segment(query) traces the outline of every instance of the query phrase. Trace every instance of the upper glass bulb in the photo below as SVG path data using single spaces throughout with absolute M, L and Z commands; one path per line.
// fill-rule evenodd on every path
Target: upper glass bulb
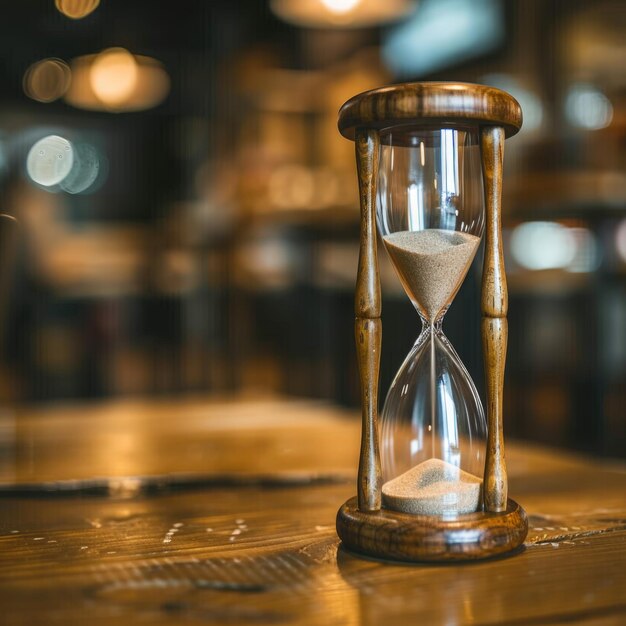
M 450 128 L 405 131 L 397 129 L 381 134 L 377 213 L 379 228 L 388 251 L 405 289 L 422 318 L 432 324 L 445 312 L 463 281 L 477 250 L 484 227 L 484 211 L 478 130 Z

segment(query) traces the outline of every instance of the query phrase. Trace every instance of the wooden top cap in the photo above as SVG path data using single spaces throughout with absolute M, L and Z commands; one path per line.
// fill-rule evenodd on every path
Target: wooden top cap
M 382 130 L 396 126 L 413 126 L 418 127 L 444 125 L 498 126 L 503 127 L 507 138 L 518 132 L 522 124 L 522 112 L 519 103 L 509 94 L 496 88 L 477 84 L 444 82 L 423 82 L 393 85 L 368 91 L 355 96 L 343 104 L 339 112 L 338 126 L 342 136 L 353 140 L 356 128 L 374 128 Z

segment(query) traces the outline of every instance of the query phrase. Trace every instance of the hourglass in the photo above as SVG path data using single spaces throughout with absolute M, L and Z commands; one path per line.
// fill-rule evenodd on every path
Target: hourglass
M 360 375 L 363 425 L 356 497 L 346 501 L 337 514 L 337 531 L 346 548 L 378 557 L 412 561 L 465 560 L 488 557 L 515 550 L 527 535 L 527 519 L 522 507 L 508 497 L 502 421 L 502 399 L 507 336 L 507 293 L 501 238 L 501 198 L 504 139 L 520 130 L 522 119 L 520 105 L 506 92 L 480 85 L 452 83 L 410 83 L 368 91 L 345 102 L 339 113 L 339 130 L 345 137 L 355 140 L 361 211 L 360 257 L 357 277 L 355 334 Z M 420 317 L 423 329 L 391 384 L 378 422 L 378 375 L 382 332 L 376 225 L 388 254 L 406 292 Z M 459 356 L 443 332 L 443 319 L 460 288 L 479 247 L 484 230 L 485 238 L 481 304 L 487 419 L 475 386 Z

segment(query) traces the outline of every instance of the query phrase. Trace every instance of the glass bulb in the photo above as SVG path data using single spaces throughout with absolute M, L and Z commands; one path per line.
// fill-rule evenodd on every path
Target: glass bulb
M 409 513 L 451 516 L 480 510 L 482 503 L 481 490 L 485 452 L 486 422 L 482 405 L 474 384 L 455 350 L 443 333 L 442 322 L 467 273 L 479 246 L 484 226 L 484 214 L 478 128 L 395 129 L 391 132 L 381 132 L 377 216 L 379 230 L 395 269 L 422 322 L 422 332 L 396 375 L 388 393 L 381 416 L 381 447 L 384 506 Z

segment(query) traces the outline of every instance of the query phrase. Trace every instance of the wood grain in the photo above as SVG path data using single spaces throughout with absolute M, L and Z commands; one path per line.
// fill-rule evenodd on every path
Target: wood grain
M 394 126 L 403 127 L 452 125 L 491 126 L 496 125 L 504 129 L 506 136 L 511 136 L 518 132 L 522 123 L 522 111 L 516 100 L 506 92 L 488 86 L 466 83 L 436 82 L 422 82 L 393 85 L 365 92 L 350 99 L 339 109 L 339 131 L 346 137 L 353 139 L 358 128 L 385 129 Z M 394 143 L 398 142 L 398 134 L 394 133 Z
M 508 490 L 504 448 L 502 406 L 508 331 L 507 315 L 508 300 L 501 231 L 502 174 L 504 146 L 504 129 L 496 127 L 482 128 L 481 135 L 482 164 L 485 192 L 486 230 L 481 301 L 482 319 L 481 326 L 485 372 L 488 433 L 483 489 L 485 511 L 498 512 L 506 509 Z
M 378 132 L 373 130 L 357 131 L 355 144 L 360 201 L 361 221 L 360 247 L 355 296 L 355 335 L 361 392 L 362 420 L 362 430 L 357 483 L 357 494 L 360 510 L 365 511 L 376 511 L 380 509 L 382 480 L 378 436 L 378 388 L 382 325 L 380 320 L 381 310 L 381 295 L 376 242 L 376 195 L 378 171 L 379 139 Z
M 2 442 L 1 480 L 80 478 L 106 475 L 107 469 L 140 473 L 186 471 L 247 476 L 298 472 L 328 474 L 352 468 L 346 483 L 302 486 L 214 484 L 200 490 L 83 497 L 8 496 L 0 498 L 0 601 L 3 625 L 61 624 L 65 626 L 146 623 L 155 626 L 181 624 L 270 624 L 328 626 L 371 626 L 375 624 L 536 625 L 542 624 L 621 625 L 626 621 L 626 466 L 509 441 L 507 448 L 511 492 L 521 498 L 529 515 L 529 534 L 522 552 L 513 558 L 490 560 L 469 565 L 401 565 L 356 557 L 341 547 L 334 528 L 337 506 L 353 494 L 360 423 L 358 414 L 317 403 L 248 398 L 239 402 L 196 398 L 183 401 L 130 401 L 24 410 L 0 415 Z
M 383 509 L 377 512 L 364 514 L 359 510 L 356 499 L 352 498 L 339 510 L 337 518 L 337 531 L 346 548 L 380 558 L 414 562 L 418 561 L 433 562 L 468 561 L 490 558 L 515 550 L 522 544 L 527 535 L 528 527 L 525 511 L 515 502 L 509 499 L 506 511 L 497 514 L 480 512 L 461 516 L 448 520 L 432 515 L 416 515 L 396 512 Z
M 355 335 L 357 350 L 357 358 L 361 383 L 362 429 L 361 442 L 357 480 L 357 493 L 360 511 L 378 511 L 381 507 L 382 474 L 380 460 L 378 432 L 378 384 L 382 331 L 382 323 L 380 319 L 367 319 L 357 318 L 355 325 Z
M 382 309 L 380 281 L 379 276 L 377 253 L 376 212 L 376 198 L 378 171 L 379 139 L 378 132 L 371 130 L 365 130 L 357 133 L 355 145 L 360 204 L 361 227 L 360 232 L 359 259 L 355 292 L 355 313 L 357 317 L 369 319 L 380 318 Z

